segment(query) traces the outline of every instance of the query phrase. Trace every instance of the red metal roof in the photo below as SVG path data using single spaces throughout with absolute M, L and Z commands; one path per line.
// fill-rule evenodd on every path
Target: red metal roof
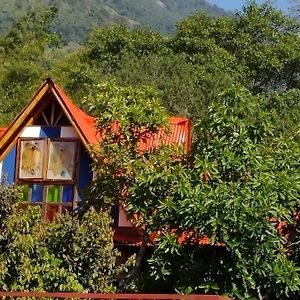
M 163 134 L 164 129 L 162 127 L 157 134 L 154 134 L 148 137 L 139 143 L 139 149 L 142 151 L 146 151 L 152 149 L 156 147 L 160 144 L 170 145 L 172 144 L 185 145 L 186 151 L 188 151 L 190 147 L 191 139 L 191 127 L 190 122 L 188 118 L 180 117 L 169 117 L 170 127 L 170 133 L 166 134 Z M 75 105 L 60 88 L 56 83 L 53 86 L 55 92 L 69 112 L 85 140 L 89 145 L 97 144 L 99 142 L 100 138 L 99 134 L 95 125 L 95 119 L 84 112 Z
M 97 143 L 99 141 L 99 137 L 97 133 L 97 129 L 95 126 L 95 118 L 92 117 L 87 114 L 75 105 L 60 88 L 57 84 L 53 85 L 54 90 L 59 97 L 62 102 L 75 123 L 85 139 L 86 142 L 90 145 Z

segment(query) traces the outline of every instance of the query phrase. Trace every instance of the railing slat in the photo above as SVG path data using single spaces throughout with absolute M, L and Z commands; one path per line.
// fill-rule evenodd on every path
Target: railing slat
M 43 297 L 56 298 L 60 298 L 65 299 L 70 298 L 87 299 L 85 298 L 94 299 L 133 299 L 138 300 L 136 299 L 145 300 L 230 300 L 229 298 L 216 295 L 190 295 L 168 294 L 127 294 L 119 293 L 115 294 L 93 293 L 83 293 L 61 292 L 12 292 L 0 291 L 0 297 L 11 297 L 15 298 L 20 297 L 43 298 Z

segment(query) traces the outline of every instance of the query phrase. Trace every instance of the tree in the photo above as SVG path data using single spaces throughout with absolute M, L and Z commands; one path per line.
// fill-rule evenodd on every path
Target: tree
M 119 87 L 113 81 L 108 83 L 96 86 L 86 102 L 90 112 L 96 116 L 96 122 L 101 138 L 100 146 L 94 148 L 94 168 L 97 173 L 97 177 L 90 189 L 89 195 L 81 203 L 83 211 L 92 205 L 99 210 L 104 207 L 118 205 L 121 199 L 126 199 L 125 205 L 128 215 L 133 218 L 136 213 L 140 216 L 136 221 L 136 227 L 142 226 L 142 245 L 136 258 L 136 262 L 130 273 L 119 282 L 119 290 L 123 290 L 127 283 L 134 279 L 141 270 L 141 265 L 149 239 L 149 233 L 158 231 L 157 222 L 151 226 L 148 218 L 154 217 L 159 199 L 163 199 L 168 190 L 175 181 L 176 174 L 185 171 L 180 167 L 181 160 L 176 159 L 174 164 L 175 147 L 164 147 L 145 151 L 140 150 L 139 143 L 150 136 L 155 134 L 159 135 L 159 129 L 165 125 L 167 129 L 166 115 L 152 89 L 145 87 L 134 88 L 130 87 Z M 166 164 L 175 171 L 175 175 L 166 175 L 164 165 L 167 169 Z M 153 177 L 154 171 L 157 176 L 157 182 L 152 182 L 156 179 L 148 178 L 149 172 Z M 135 201 L 139 202 L 139 206 L 127 199 L 132 199 L 132 194 L 135 194 Z M 167 186 L 168 177 L 173 179 Z M 139 183 L 139 190 L 133 188 Z M 159 185 L 163 179 L 165 185 Z M 177 181 L 177 185 L 181 185 L 181 181 Z M 154 188 L 149 191 L 149 185 Z M 145 173 L 141 174 L 144 169 Z
M 192 188 L 194 195 L 186 200 L 181 200 L 170 205 L 173 209 L 170 213 L 176 222 L 173 227 L 180 225 L 181 230 L 170 236 L 160 236 L 158 247 L 151 261 L 154 275 L 158 278 L 170 278 L 180 291 L 211 292 L 226 293 L 234 297 L 243 299 L 253 297 L 261 299 L 288 294 L 299 289 L 299 278 L 296 267 L 288 258 L 285 238 L 278 230 L 278 222 L 293 223 L 291 216 L 298 209 L 299 179 L 298 172 L 299 148 L 296 142 L 284 137 L 273 137 L 273 129 L 270 112 L 263 110 L 264 99 L 239 88 L 235 88 L 224 93 L 218 102 L 210 108 L 206 117 L 195 128 L 196 139 L 192 154 Z M 182 231 L 191 232 L 196 239 L 204 235 L 214 247 L 223 247 L 224 251 L 222 255 L 214 255 L 215 261 L 211 261 L 209 266 L 205 265 L 193 243 L 191 249 L 194 264 L 190 271 L 196 275 L 184 281 L 180 275 L 174 277 L 174 267 L 183 272 L 189 272 L 186 253 L 187 244 L 182 248 L 177 242 Z M 178 258 L 182 267 L 172 263 Z M 175 253 L 167 258 L 165 253 Z M 159 216 L 164 212 L 159 211 Z
M 6 125 L 24 105 L 35 90 L 37 85 L 42 79 L 46 77 L 46 73 L 50 67 L 50 63 L 49 59 L 56 48 L 58 44 L 58 37 L 54 34 L 50 34 L 49 29 L 52 22 L 55 17 L 57 12 L 55 8 L 51 7 L 49 8 L 41 8 L 16 21 L 11 27 L 7 34 L 0 37 L 0 59 L 4 62 L 0 68 L 0 92 L 1 98 L 0 121 L 1 125 Z
M 223 51 L 225 58 L 231 55 L 234 59 L 233 64 L 233 68 L 237 68 L 241 71 L 239 81 L 248 88 L 255 93 L 264 92 L 275 89 L 282 90 L 299 87 L 299 50 L 299 24 L 292 19 L 285 16 L 279 11 L 266 4 L 258 6 L 251 1 L 243 10 L 234 17 L 227 17 L 209 18 L 202 14 L 197 14 L 184 20 L 180 23 L 176 34 L 174 38 L 175 51 L 185 51 L 192 57 L 209 54 L 212 49 L 213 53 L 217 51 Z M 228 72 L 233 69 L 229 67 Z
M 92 188 L 92 193 L 85 203 L 100 208 L 123 200 L 127 214 L 139 229 L 143 238 L 143 244 L 137 256 L 136 266 L 124 281 L 133 279 L 139 270 L 146 244 L 156 236 L 154 254 L 149 260 L 150 278 L 162 281 L 166 291 L 227 294 L 240 299 L 255 297 L 279 296 L 299 290 L 300 279 L 295 266 L 287 257 L 286 237 L 278 232 L 278 224 L 293 224 L 292 214 L 298 208 L 299 180 L 298 171 L 299 148 L 296 142 L 283 136 L 273 136 L 272 112 L 265 110 L 265 97 L 253 96 L 246 90 L 237 86 L 220 95 L 219 101 L 210 107 L 207 115 L 195 128 L 196 139 L 189 157 L 174 147 L 161 147 L 142 153 L 137 149 L 146 127 L 152 135 L 163 122 L 160 106 L 154 104 L 152 94 L 139 89 L 121 88 L 113 84 L 100 86 L 90 103 L 90 110 L 96 113 L 98 127 L 103 136 L 100 146 L 95 149 L 95 169 L 99 176 Z M 204 237 L 209 245 L 205 248 L 201 248 L 201 241 Z

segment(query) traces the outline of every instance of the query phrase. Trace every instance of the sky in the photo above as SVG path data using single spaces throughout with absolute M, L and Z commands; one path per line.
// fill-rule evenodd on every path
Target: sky
M 243 0 L 206 0 L 210 3 L 215 4 L 218 6 L 227 10 L 240 10 L 243 6 L 243 4 L 247 1 Z M 289 7 L 291 3 L 291 0 L 273 0 L 272 2 L 274 5 L 276 7 L 286 12 L 287 12 Z M 259 5 L 260 4 L 266 1 L 263 0 L 258 0 L 256 1 Z

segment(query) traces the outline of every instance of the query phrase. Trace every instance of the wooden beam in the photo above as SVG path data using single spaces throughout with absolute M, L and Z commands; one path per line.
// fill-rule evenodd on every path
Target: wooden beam
M 42 115 L 44 120 L 47 125 L 49 126 L 49 123 L 45 114 L 43 110 Z
M 49 88 L 49 85 L 46 83 L 32 99 L 29 103 L 24 109 L 15 119 L 11 124 L 5 134 L 1 137 L 0 142 L 0 162 L 3 158 L 9 151 L 13 145 L 13 143 L 20 134 L 21 130 L 30 122 L 30 118 L 29 118 L 32 113 L 35 113 L 34 110 L 35 107 L 40 100 L 45 94 Z
M 46 297 L 49 298 L 59 298 L 66 299 L 70 298 L 87 299 L 128 299 L 151 300 L 230 300 L 230 298 L 217 295 L 201 295 L 191 294 L 187 295 L 175 294 L 127 294 L 119 293 L 115 294 L 109 293 L 89 293 L 55 292 L 8 292 L 0 291 L 0 297 L 12 297 L 16 298 L 19 297 L 42 298 Z

